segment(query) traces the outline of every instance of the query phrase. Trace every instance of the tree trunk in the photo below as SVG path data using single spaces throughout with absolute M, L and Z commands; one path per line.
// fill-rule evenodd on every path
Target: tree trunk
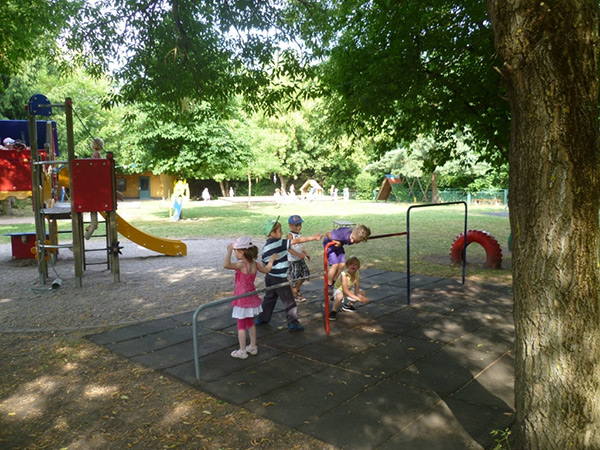
M 511 130 L 509 202 L 513 247 L 514 316 L 516 331 L 515 430 L 518 449 L 600 449 L 600 330 L 598 261 L 599 159 L 598 81 L 598 0 L 557 0 L 544 2 L 529 0 L 488 0 L 488 7 L 512 115 Z
M 288 192 L 287 191 L 287 184 L 288 178 L 283 175 L 280 174 L 279 176 L 281 187 L 281 189 L 282 193 Z
M 13 197 L 8 197 L 3 201 L 2 206 L 2 214 L 5 215 L 12 215 L 12 205 Z
M 251 205 L 251 186 L 252 188 L 251 174 L 249 171 L 247 175 L 248 177 L 248 201 L 247 206 L 250 207 Z
M 436 172 L 434 171 L 431 176 L 432 192 L 432 203 L 438 203 L 439 201 L 439 196 L 437 184 Z

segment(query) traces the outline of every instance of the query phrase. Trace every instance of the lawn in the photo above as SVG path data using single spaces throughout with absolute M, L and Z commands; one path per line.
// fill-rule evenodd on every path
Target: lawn
M 271 203 L 255 203 L 203 202 L 190 202 L 183 207 L 183 220 L 173 222 L 169 218 L 169 202 L 151 199 L 150 201 L 127 201 L 120 204 L 118 212 L 134 225 L 149 233 L 164 237 L 177 238 L 219 237 L 234 238 L 241 235 L 246 235 L 263 240 L 262 227 L 266 220 L 281 216 L 284 231 L 287 231 L 287 218 L 293 214 L 300 214 L 305 221 L 303 229 L 303 235 L 328 232 L 333 228 L 333 221 L 341 219 L 370 226 L 373 236 L 406 231 L 407 227 L 407 210 L 412 205 L 396 203 L 380 203 L 352 200 L 345 204 L 342 200 L 336 205 L 331 201 L 300 202 L 278 206 Z M 451 245 L 464 228 L 464 205 L 441 205 L 429 208 L 413 208 L 410 213 L 411 243 L 411 272 L 448 277 L 461 277 L 461 266 L 453 264 L 449 256 Z M 508 215 L 501 208 L 493 207 L 473 206 L 468 209 L 468 229 L 486 230 L 497 239 L 503 250 L 502 269 L 484 269 L 485 252 L 479 244 L 469 245 L 467 252 L 467 276 L 483 279 L 509 281 L 511 277 L 511 256 L 507 244 L 510 231 Z M 346 249 L 346 253 L 358 256 L 366 267 L 398 271 L 406 271 L 407 236 L 401 236 L 371 240 Z M 33 224 L 0 225 L 0 234 L 34 230 Z M 313 257 L 311 268 L 322 267 L 319 243 L 309 243 L 308 248 Z M 66 220 L 59 224 L 59 229 L 67 229 L 71 226 Z M 9 243 L 9 237 L 0 236 L 0 243 Z

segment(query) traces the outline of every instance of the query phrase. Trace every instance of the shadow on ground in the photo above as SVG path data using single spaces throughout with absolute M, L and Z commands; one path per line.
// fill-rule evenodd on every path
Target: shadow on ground
M 445 450 L 486 449 L 495 445 L 491 430 L 503 430 L 512 423 L 514 370 L 513 351 L 512 292 L 508 287 L 469 283 L 464 286 L 454 280 L 417 276 L 411 277 L 411 306 L 407 305 L 406 274 L 365 269 L 361 273 L 361 287 L 367 290 L 372 301 L 355 312 L 341 312 L 326 335 L 322 310 L 322 280 L 304 284 L 303 291 L 309 300 L 298 308 L 305 332 L 291 333 L 287 331 L 283 309 L 277 309 L 270 324 L 258 327 L 259 354 L 244 360 L 233 359 L 228 355 L 237 345 L 236 327 L 228 304 L 206 309 L 199 314 L 200 378 L 195 377 L 191 324 L 192 312 L 88 336 L 90 340 L 132 360 L 177 378 L 195 388 L 251 410 L 264 417 L 342 448 L 365 449 Z

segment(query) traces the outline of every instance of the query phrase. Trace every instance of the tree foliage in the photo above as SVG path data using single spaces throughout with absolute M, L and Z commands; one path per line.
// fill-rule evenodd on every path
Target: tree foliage
M 1 35 L 0 44 L 0 93 L 6 88 L 11 76 L 17 74 L 22 68 L 21 63 L 32 61 L 43 56 L 53 60 L 60 57 L 59 36 L 68 26 L 70 17 L 78 16 L 78 12 L 82 6 L 84 0 L 30 0 L 26 2 L 19 0 L 3 0 L 0 10 Z
M 450 1 L 446 0 L 422 1 L 398 1 L 333 0 L 321 9 L 308 8 L 305 17 L 307 42 L 324 59 L 319 72 L 325 94 L 332 97 L 338 120 L 353 129 L 359 128 L 376 133 L 384 131 L 394 136 L 395 144 L 412 141 L 421 133 L 443 138 L 447 130 L 469 130 L 473 145 L 485 148 L 487 160 L 499 163 L 506 160 L 508 144 L 508 105 L 498 94 L 498 75 L 494 70 L 495 61 L 492 30 L 486 16 L 484 0 Z M 432 154 L 441 165 L 451 157 L 451 153 L 439 151 Z

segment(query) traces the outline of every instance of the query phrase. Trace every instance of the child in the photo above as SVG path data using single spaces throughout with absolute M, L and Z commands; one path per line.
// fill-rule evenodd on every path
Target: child
M 288 251 L 288 263 L 289 261 L 288 278 L 290 281 L 299 280 L 291 285 L 296 302 L 306 302 L 306 298 L 301 295 L 300 288 L 304 281 L 303 278 L 309 277 L 310 271 L 305 261 L 305 257 L 310 262 L 310 257 L 302 243 L 297 243 L 292 245 Z M 287 236 L 287 240 L 293 240 L 302 236 L 301 231 L 303 220 L 299 215 L 291 215 L 288 220 L 290 231 Z
M 354 256 L 350 256 L 345 265 L 345 269 L 335 284 L 334 297 L 334 302 L 329 316 L 329 320 L 336 320 L 336 316 L 341 303 L 342 305 L 342 310 L 353 312 L 357 311 L 353 304 L 357 301 L 363 303 L 368 303 L 369 299 L 366 297 L 365 292 L 360 290 L 359 284 L 360 280 L 359 272 L 360 266 L 360 260 Z
M 258 248 L 254 246 L 249 237 L 241 237 L 228 246 L 223 268 L 235 270 L 235 284 L 234 295 L 239 295 L 257 290 L 254 282 L 257 272 L 268 273 L 278 255 L 272 255 L 268 264 L 264 266 L 256 262 L 258 255 Z M 254 317 L 262 311 L 260 297 L 255 293 L 254 295 L 240 298 L 232 301 L 233 310 L 232 317 L 237 318 L 238 337 L 240 348 L 230 353 L 233 358 L 246 359 L 250 355 L 258 354 Z M 250 345 L 246 346 L 246 329 L 249 329 Z M 231 251 L 235 251 L 236 262 L 231 262 Z
M 265 283 L 267 287 L 283 283 L 287 280 L 288 264 L 288 251 L 291 246 L 297 243 L 302 243 L 310 241 L 320 240 L 323 235 L 319 234 L 308 237 L 300 237 L 290 240 L 286 239 L 282 239 L 282 230 L 281 225 L 278 221 L 279 217 L 275 220 L 271 220 L 266 223 L 263 228 L 263 232 L 268 238 L 262 252 L 262 262 L 267 261 L 275 253 L 279 254 L 270 273 L 265 276 Z M 268 323 L 270 320 L 278 298 L 283 302 L 285 308 L 288 328 L 290 332 L 303 331 L 304 329 L 298 320 L 297 307 L 291 287 L 287 284 L 276 289 L 270 290 L 265 293 L 262 304 L 263 311 L 255 319 L 255 324 L 260 325 Z
M 363 224 L 355 228 L 345 227 L 339 228 L 327 233 L 323 241 L 324 247 L 330 242 L 335 242 L 335 245 L 330 246 L 327 250 L 328 263 L 330 267 L 328 271 L 328 293 L 330 297 L 333 293 L 333 285 L 339 276 L 345 264 L 345 256 L 344 245 L 350 245 L 362 242 L 366 242 L 370 236 L 371 230 Z

